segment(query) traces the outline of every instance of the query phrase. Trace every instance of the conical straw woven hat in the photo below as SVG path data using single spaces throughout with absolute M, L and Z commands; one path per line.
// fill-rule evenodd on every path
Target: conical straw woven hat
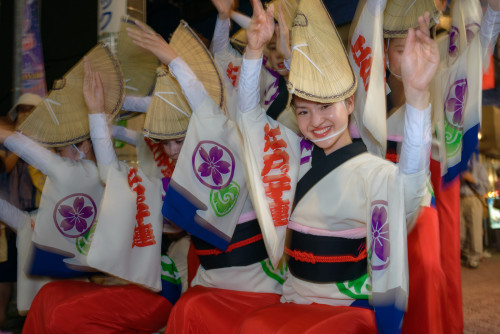
M 234 47 L 241 53 L 243 54 L 246 46 L 248 42 L 247 39 L 246 33 L 246 29 L 241 28 L 231 37 L 230 41 L 233 46 Z
M 224 86 L 222 78 L 214 60 L 210 52 L 192 29 L 188 25 L 185 21 L 181 20 L 180 24 L 174 32 L 169 43 L 170 45 L 187 64 L 202 83 L 210 96 L 219 107 L 224 110 Z
M 157 77 L 153 97 L 147 111 L 143 131 L 144 135 L 150 138 L 157 140 L 173 139 L 185 136 L 188 126 L 190 117 L 192 113 L 188 103 L 183 95 L 182 90 L 175 78 L 162 67 L 157 68 Z
M 298 0 L 273 0 L 267 5 L 273 4 L 274 6 L 274 17 L 276 21 L 278 21 L 279 5 L 281 5 L 284 16 L 285 22 L 289 29 L 292 29 L 293 21 L 294 23 L 295 14 L 298 4 Z
M 66 73 L 62 79 L 55 82 L 53 88 L 48 95 L 19 127 L 19 131 L 46 146 L 51 147 L 65 146 L 83 141 L 89 137 L 88 109 L 83 96 L 83 84 L 84 68 L 82 59 Z M 99 72 L 104 87 L 105 105 L 105 111 L 111 119 L 119 111 L 124 99 L 124 85 L 123 78 L 118 61 L 107 46 L 101 43 L 96 46 L 86 55 L 89 60 L 93 70 Z
M 332 20 L 329 15 L 327 10 L 321 0 L 308 0 L 299 2 L 292 29 L 292 51 L 291 68 L 287 85 L 290 93 L 311 101 L 326 103 L 341 101 L 354 94 L 357 87 L 357 81 L 346 52 Z
M 120 63 L 125 82 L 126 96 L 147 96 L 152 92 L 156 75 L 156 69 L 159 65 L 159 61 L 151 52 L 139 47 L 133 43 L 127 32 L 127 27 L 136 27 L 134 21 L 124 17 L 121 26 L 119 34 L 117 51 L 116 55 Z
M 384 13 L 384 19 L 383 28 L 384 38 L 403 38 L 407 36 L 408 30 L 410 28 L 414 28 L 418 27 L 418 17 L 424 15 L 427 10 L 430 14 L 431 22 L 430 21 L 431 26 L 435 25 L 439 18 L 440 13 L 435 4 L 434 0 L 388 0 Z

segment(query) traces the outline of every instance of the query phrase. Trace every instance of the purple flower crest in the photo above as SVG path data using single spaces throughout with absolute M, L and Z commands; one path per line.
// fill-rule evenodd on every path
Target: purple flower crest
M 385 262 L 386 262 L 389 256 L 390 252 L 389 227 L 388 217 L 386 208 L 383 206 L 377 206 L 373 209 L 372 216 L 372 229 L 371 233 L 372 241 L 372 254 L 375 253 L 378 258 Z
M 74 194 L 64 198 L 60 201 L 57 204 L 54 211 L 54 219 L 57 227 L 64 236 L 74 238 L 85 234 L 91 227 L 94 221 L 96 213 L 96 206 L 92 199 L 87 194 Z

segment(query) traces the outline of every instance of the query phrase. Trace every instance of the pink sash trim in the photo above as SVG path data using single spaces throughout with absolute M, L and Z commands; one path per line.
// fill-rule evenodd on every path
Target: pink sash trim
M 387 139 L 391 141 L 400 142 L 404 141 L 403 140 L 403 136 L 401 135 L 387 135 Z
M 366 227 L 363 227 L 346 230 L 338 231 L 333 231 L 316 228 L 305 226 L 295 222 L 289 220 L 288 228 L 302 233 L 320 236 L 324 236 L 339 237 L 350 239 L 357 239 L 361 238 L 366 237 Z
M 241 224 L 252 220 L 257 219 L 257 217 L 255 211 L 251 211 L 249 212 L 248 212 L 241 214 L 238 220 L 238 223 L 236 224 Z

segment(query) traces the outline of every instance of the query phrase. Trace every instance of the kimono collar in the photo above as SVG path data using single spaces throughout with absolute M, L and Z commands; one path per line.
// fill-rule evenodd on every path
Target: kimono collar
M 294 207 L 314 185 L 320 181 L 324 177 L 341 165 L 352 158 L 367 151 L 365 144 L 361 141 L 356 141 L 339 149 L 327 155 L 323 152 L 325 151 L 314 145 L 312 156 L 311 169 L 307 172 L 304 175 L 300 180 L 297 185 L 294 202 Z

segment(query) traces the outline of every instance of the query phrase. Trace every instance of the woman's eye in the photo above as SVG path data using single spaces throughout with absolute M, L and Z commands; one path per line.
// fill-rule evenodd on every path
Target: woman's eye
M 326 104 L 328 105 L 323 105 L 321 106 L 321 110 L 325 110 L 329 108 L 330 106 L 330 104 Z

